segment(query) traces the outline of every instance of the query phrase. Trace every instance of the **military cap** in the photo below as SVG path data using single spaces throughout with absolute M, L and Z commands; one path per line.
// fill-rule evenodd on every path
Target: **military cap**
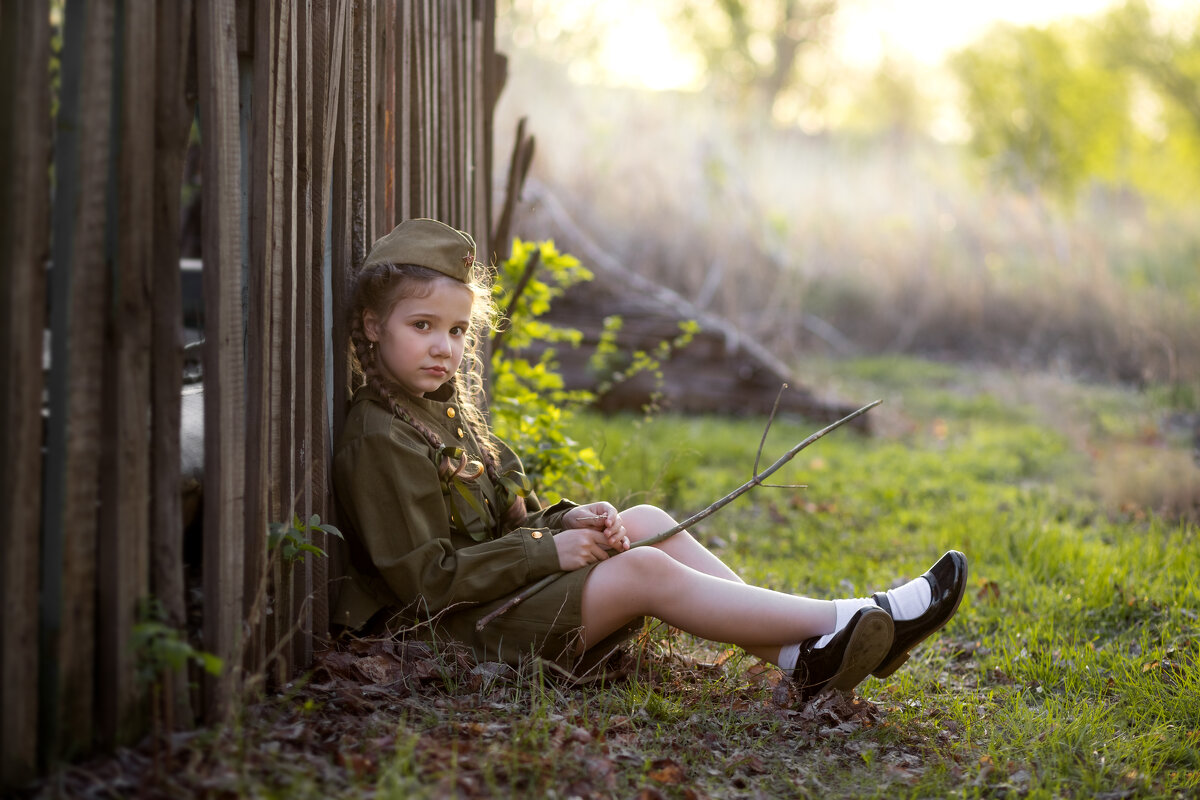
M 471 236 L 434 219 L 419 218 L 403 221 L 389 233 L 375 242 L 367 256 L 363 266 L 384 263 L 417 265 L 434 270 L 464 283 L 470 282 L 471 267 L 474 262 L 476 247 Z

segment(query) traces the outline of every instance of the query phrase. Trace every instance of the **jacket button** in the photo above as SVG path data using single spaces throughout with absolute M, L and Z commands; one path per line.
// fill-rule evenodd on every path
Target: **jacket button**
M 534 539 L 540 539 L 543 535 L 542 531 L 538 530 L 531 531 L 531 537 Z
M 456 410 L 452 407 L 448 407 L 446 410 L 447 417 L 453 419 L 456 415 Z
M 456 434 L 459 439 L 463 438 L 464 434 L 464 433 L 461 427 L 456 430 Z

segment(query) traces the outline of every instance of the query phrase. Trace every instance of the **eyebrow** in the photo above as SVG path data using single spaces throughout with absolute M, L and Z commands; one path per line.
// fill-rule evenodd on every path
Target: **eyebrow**
M 436 313 L 431 311 L 423 310 L 418 309 L 405 315 L 406 320 L 425 319 L 430 319 L 442 322 L 442 317 Z M 463 327 L 469 327 L 470 323 L 470 319 L 460 319 L 450 324 Z

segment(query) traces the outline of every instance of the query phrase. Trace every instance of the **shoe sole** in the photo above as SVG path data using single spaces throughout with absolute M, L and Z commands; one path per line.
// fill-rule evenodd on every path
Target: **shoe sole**
M 964 596 L 969 576 L 969 565 L 964 562 L 962 588 L 950 612 L 939 626 L 929 631 L 927 635 L 913 644 L 914 648 L 941 630 L 954 616 Z M 894 658 L 889 664 L 882 665 L 872 673 L 875 677 L 883 679 L 888 677 L 896 671 L 908 661 L 911 655 L 911 649 Z
M 843 659 L 836 674 L 811 699 L 816 698 L 831 691 L 850 691 L 870 675 L 886 655 L 892 644 L 894 624 L 889 614 L 881 612 L 869 614 L 860 619 L 845 648 Z

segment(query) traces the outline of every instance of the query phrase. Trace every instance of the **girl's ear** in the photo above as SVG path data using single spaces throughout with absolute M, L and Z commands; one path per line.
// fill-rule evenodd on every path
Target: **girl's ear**
M 369 309 L 364 309 L 362 313 L 362 320 L 364 332 L 369 341 L 376 342 L 380 341 L 380 321 L 376 313 Z

